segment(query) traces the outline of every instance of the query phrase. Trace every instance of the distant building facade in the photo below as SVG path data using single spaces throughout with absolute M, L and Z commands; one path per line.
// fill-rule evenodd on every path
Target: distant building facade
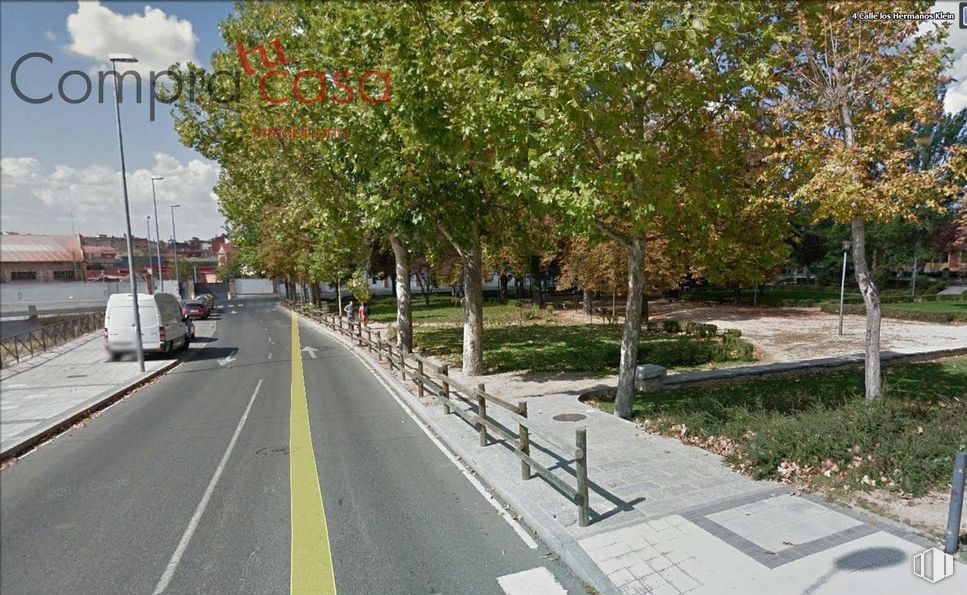
M 43 235 L 17 234 L 5 233 L 0 238 L 0 283 L 27 283 L 83 281 L 87 278 L 85 258 L 80 236 Z

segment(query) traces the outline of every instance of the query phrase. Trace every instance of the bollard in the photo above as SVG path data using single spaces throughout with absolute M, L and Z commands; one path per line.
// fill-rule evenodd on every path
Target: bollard
M 418 397 L 422 399 L 424 396 L 424 384 L 422 378 L 423 378 L 424 368 L 422 360 L 417 360 L 417 369 L 418 373 L 417 377 L 418 393 Z
M 519 448 L 523 454 L 529 456 L 530 452 L 529 445 L 529 429 L 526 425 L 519 423 Z M 521 473 L 522 479 L 527 480 L 531 479 L 531 471 L 530 464 L 522 458 L 521 463 Z M 527 418 L 527 404 L 525 400 L 517 405 L 517 413 L 522 417 Z
M 477 397 L 478 411 L 478 415 L 481 421 L 478 425 L 480 446 L 486 446 L 488 442 L 487 433 L 487 428 L 483 422 L 486 418 L 486 400 L 482 394 L 478 394 Z M 479 392 L 482 393 L 485 391 L 485 385 L 480 382 L 477 386 Z
M 443 406 L 445 416 L 451 413 L 449 405 L 449 384 L 446 378 L 448 375 L 448 371 L 449 367 L 448 364 L 442 364 L 441 371 L 444 376 L 441 380 L 442 384 L 442 396 L 444 400 L 444 404 Z
M 578 428 L 576 431 L 576 446 L 578 450 L 576 460 L 577 492 L 577 500 L 579 516 L 579 526 L 586 527 L 589 523 L 589 503 L 587 473 L 587 443 L 586 428 Z
M 965 484 L 965 467 L 967 467 L 967 452 L 962 451 L 955 454 L 952 478 L 951 496 L 949 508 L 944 552 L 948 554 L 953 554 L 959 549 L 959 531 L 963 508 Z

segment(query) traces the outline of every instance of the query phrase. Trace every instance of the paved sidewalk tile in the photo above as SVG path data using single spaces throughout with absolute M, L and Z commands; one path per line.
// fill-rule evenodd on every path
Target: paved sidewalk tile
M 43 429 L 66 414 L 95 402 L 103 393 L 133 381 L 141 375 L 136 361 L 109 362 L 99 333 L 93 333 L 30 359 L 7 370 L 0 382 L 0 452 Z M 171 363 L 171 358 L 148 357 L 145 362 L 145 373 L 151 373 Z M 215 323 L 204 321 L 196 324 L 196 334 L 201 337 L 211 334 Z

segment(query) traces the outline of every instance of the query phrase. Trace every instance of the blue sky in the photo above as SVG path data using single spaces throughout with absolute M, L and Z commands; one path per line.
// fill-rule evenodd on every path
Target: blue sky
M 3 158 L 3 208 L 0 212 L 0 226 L 6 231 L 41 233 L 122 233 L 120 170 L 112 91 L 107 90 L 104 103 L 97 103 L 96 74 L 91 98 L 80 104 L 67 104 L 57 94 L 57 79 L 69 69 L 90 73 L 109 69 L 106 53 L 128 53 L 139 57 L 144 68 L 190 59 L 206 65 L 213 50 L 224 47 L 217 25 L 233 10 L 232 2 L 84 2 L 3 1 L 0 5 L 0 154 Z M 217 176 L 217 166 L 180 144 L 166 106 L 160 105 L 154 123 L 149 119 L 148 102 L 122 104 L 122 118 L 134 233 L 142 236 L 150 201 L 150 174 L 167 178 L 157 184 L 163 236 L 170 227 L 167 204 L 180 202 L 179 236 L 209 237 L 221 232 L 223 222 L 210 191 Z M 27 52 L 45 52 L 53 58 L 53 65 L 37 58 L 23 63 L 16 78 L 25 93 L 39 98 L 53 91 L 53 100 L 37 105 L 20 100 L 14 92 L 10 80 L 13 64 Z M 68 95 L 79 96 L 84 92 L 80 77 L 74 76 L 66 88 Z
M 225 47 L 217 26 L 234 9 L 231 1 L 129 2 L 1 0 L 0 5 L 0 179 L 0 230 L 28 233 L 124 234 L 119 160 L 111 90 L 106 92 L 104 104 L 96 101 L 96 88 L 91 99 L 76 105 L 66 103 L 57 96 L 57 79 L 70 69 L 90 73 L 108 69 L 107 54 L 126 53 L 138 56 L 143 71 L 161 71 L 174 62 L 196 61 L 206 67 L 212 51 Z M 146 216 L 152 212 L 150 179 L 154 174 L 166 177 L 157 186 L 163 238 L 170 236 L 169 204 L 179 203 L 178 237 L 210 237 L 221 232 L 224 225 L 212 189 L 218 178 L 218 166 L 180 144 L 166 109 L 161 109 L 152 123 L 147 102 L 121 106 L 134 234 L 142 235 Z M 955 49 L 950 74 L 958 80 L 945 97 L 948 112 L 967 108 L 967 31 L 952 23 L 948 43 Z M 10 84 L 12 65 L 27 52 L 43 52 L 52 56 L 53 64 L 36 59 L 26 62 L 16 77 L 25 93 L 38 97 L 54 92 L 52 100 L 39 106 L 20 100 Z M 69 97 L 82 94 L 81 78 L 74 76 L 65 88 Z M 940 0 L 932 9 L 959 12 L 957 0 Z

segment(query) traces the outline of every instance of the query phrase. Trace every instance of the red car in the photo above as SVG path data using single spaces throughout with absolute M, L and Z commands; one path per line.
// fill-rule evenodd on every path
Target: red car
M 203 303 L 196 301 L 188 301 L 182 307 L 182 313 L 184 317 L 191 319 L 203 319 L 208 317 L 209 312 Z

